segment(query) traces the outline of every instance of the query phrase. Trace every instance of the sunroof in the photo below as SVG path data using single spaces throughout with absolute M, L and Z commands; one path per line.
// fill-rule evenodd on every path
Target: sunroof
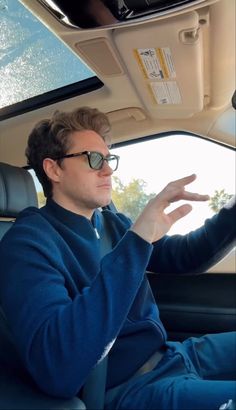
M 24 101 L 32 97 L 39 96 L 50 91 L 58 89 L 89 78 L 94 77 L 94 73 L 57 38 L 35 17 L 17 0 L 0 0 L 0 42 L 1 46 L 0 55 L 0 108 Z

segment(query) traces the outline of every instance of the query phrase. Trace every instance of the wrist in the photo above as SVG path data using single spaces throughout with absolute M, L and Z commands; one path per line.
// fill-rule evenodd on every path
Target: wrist
M 150 244 L 152 244 L 153 241 L 147 233 L 143 232 L 141 233 L 137 228 L 136 230 L 135 226 L 133 226 L 130 228 L 130 232 L 131 231 L 141 238 L 142 239 L 149 243 Z

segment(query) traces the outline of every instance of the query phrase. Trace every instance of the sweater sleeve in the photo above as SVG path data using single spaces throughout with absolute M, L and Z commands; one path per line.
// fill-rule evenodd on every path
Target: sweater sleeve
M 211 218 L 206 220 L 203 226 L 196 230 L 191 232 L 186 235 L 180 235 L 166 236 L 155 243 L 150 262 L 148 266 L 148 270 L 160 273 L 200 273 L 207 270 L 221 259 L 235 246 L 236 234 L 236 204 L 234 198 L 231 202 L 221 209 L 219 213 L 215 215 Z
M 2 242 L 0 250 L 1 260 L 0 291 L 1 302 L 22 359 L 27 369 L 40 388 L 47 393 L 59 397 L 72 397 L 78 393 L 92 368 L 104 357 L 112 346 L 122 326 L 143 279 L 144 272 L 151 254 L 152 246 L 129 230 L 112 251 L 103 258 L 100 265 L 100 270 L 97 274 L 91 286 L 86 286 L 73 298 L 69 295 L 63 270 L 62 252 L 58 251 L 61 245 L 52 241 L 45 227 L 33 223 L 23 227 L 19 225 L 12 228 Z

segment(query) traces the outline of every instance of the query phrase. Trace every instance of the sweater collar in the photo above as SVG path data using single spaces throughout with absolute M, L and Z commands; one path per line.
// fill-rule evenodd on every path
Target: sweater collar
M 101 228 L 101 213 L 97 208 L 93 214 L 91 220 L 82 215 L 77 214 L 71 211 L 64 208 L 57 203 L 53 199 L 48 199 L 45 208 L 49 213 L 62 223 L 75 231 L 77 230 L 76 227 L 77 227 L 81 230 L 82 225 L 86 229 L 92 228 L 100 234 Z

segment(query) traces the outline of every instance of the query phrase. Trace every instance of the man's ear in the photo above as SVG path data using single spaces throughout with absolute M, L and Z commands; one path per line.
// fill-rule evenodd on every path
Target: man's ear
M 59 182 L 60 180 L 61 169 L 57 162 L 57 161 L 54 160 L 50 158 L 45 158 L 43 161 L 43 167 L 44 171 L 49 179 L 54 182 Z

